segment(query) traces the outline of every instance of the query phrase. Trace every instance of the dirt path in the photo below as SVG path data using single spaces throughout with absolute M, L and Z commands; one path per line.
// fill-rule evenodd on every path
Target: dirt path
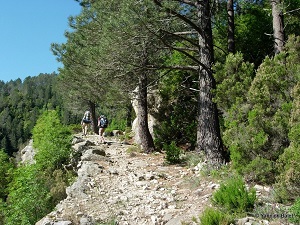
M 91 135 L 84 138 L 76 137 L 76 144 L 73 146 L 75 151 L 82 151 L 81 160 L 78 165 L 78 177 L 75 183 L 67 189 L 68 197 L 57 206 L 57 210 L 49 214 L 47 219 L 53 221 L 70 221 L 70 224 L 101 224 L 114 221 L 121 225 L 164 224 L 170 225 L 183 224 L 180 222 L 185 222 L 185 224 L 194 224 L 191 218 L 196 217 L 202 212 L 205 205 L 209 204 L 209 198 L 215 186 L 215 184 L 200 180 L 192 169 L 174 165 L 166 165 L 163 154 L 159 153 L 155 154 L 146 154 L 135 152 L 128 152 L 133 146 L 121 143 L 115 139 L 109 139 L 107 144 L 97 144 L 97 136 Z

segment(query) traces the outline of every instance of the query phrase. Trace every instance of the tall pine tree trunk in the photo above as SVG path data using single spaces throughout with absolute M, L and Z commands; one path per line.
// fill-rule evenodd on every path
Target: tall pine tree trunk
M 91 113 L 91 118 L 92 122 L 91 126 L 93 131 L 94 131 L 94 133 L 98 134 L 97 121 L 95 109 L 96 107 L 95 103 L 91 102 L 93 101 L 88 101 L 88 105 Z
M 234 17 L 233 0 L 227 0 L 227 9 L 228 27 L 228 35 L 227 33 L 228 39 L 228 52 L 231 53 L 235 53 L 235 44 L 234 31 L 235 33 Z
M 137 97 L 138 116 L 137 114 L 138 122 L 138 132 L 141 143 L 141 146 L 143 150 L 147 153 L 153 152 L 155 150 L 154 145 L 153 139 L 150 133 L 148 125 L 148 116 L 147 95 L 147 83 L 148 85 L 146 71 L 142 71 L 139 75 L 139 85 L 138 90 Z
M 223 146 L 220 133 L 218 117 L 217 108 L 213 100 L 212 90 L 215 89 L 215 81 L 212 72 L 211 67 L 214 61 L 212 35 L 209 0 L 205 0 L 201 1 L 197 1 L 198 19 L 199 19 L 198 23 L 203 33 L 199 35 L 199 50 L 201 63 L 199 73 L 199 88 L 198 111 L 197 143 L 197 151 L 204 151 L 209 164 L 212 168 L 217 168 L 225 161 Z
M 284 45 L 284 30 L 283 13 L 281 8 L 280 7 L 281 1 L 279 0 L 271 0 L 272 11 L 273 23 L 273 28 L 274 46 L 274 53 L 276 54 L 280 53 L 283 49 Z

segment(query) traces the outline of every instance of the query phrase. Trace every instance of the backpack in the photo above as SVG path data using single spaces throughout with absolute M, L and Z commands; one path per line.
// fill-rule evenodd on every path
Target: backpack
M 101 117 L 99 123 L 99 127 L 102 128 L 107 128 L 108 125 L 108 121 L 106 117 Z
M 90 120 L 91 116 L 90 112 L 88 110 L 85 114 L 84 120 L 85 119 L 86 120 Z
M 88 111 L 85 112 L 82 122 L 83 121 L 85 123 L 91 123 L 91 113 Z

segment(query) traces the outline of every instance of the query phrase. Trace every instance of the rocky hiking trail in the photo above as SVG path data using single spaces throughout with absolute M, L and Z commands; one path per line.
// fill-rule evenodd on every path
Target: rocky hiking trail
M 176 165 L 165 165 L 164 160 L 164 155 L 160 153 L 147 154 L 127 151 L 130 145 L 119 142 L 117 139 L 108 139 L 106 144 L 97 144 L 98 137 L 94 135 L 82 138 L 81 135 L 75 135 L 73 142 L 73 149 L 76 153 L 81 155 L 78 165 L 78 176 L 76 181 L 66 190 L 68 197 L 59 203 L 54 211 L 38 222 L 37 225 L 53 224 L 57 225 L 78 224 L 82 225 L 95 224 L 101 224 L 114 221 L 121 225 L 164 224 L 172 225 L 191 222 L 193 216 L 197 218 L 206 205 L 213 189 L 215 188 L 217 184 L 205 181 L 195 187 L 189 180 L 195 178 L 195 172 L 194 170 Z
M 67 197 L 58 204 L 55 210 L 36 223 L 36 225 L 93 225 L 108 224 L 131 225 L 165 225 L 198 224 L 193 221 L 193 217 L 199 220 L 199 216 L 206 206 L 210 205 L 210 199 L 212 192 L 220 185 L 206 179 L 201 180 L 198 169 L 174 165 L 165 165 L 164 154 L 160 153 L 147 154 L 136 152 L 129 152 L 128 149 L 132 146 L 113 138 L 107 139 L 107 144 L 97 144 L 98 136 L 94 135 L 89 135 L 83 138 L 81 135 L 74 135 L 73 148 L 74 153 L 79 159 L 73 163 L 76 163 L 78 176 L 73 184 L 66 189 Z

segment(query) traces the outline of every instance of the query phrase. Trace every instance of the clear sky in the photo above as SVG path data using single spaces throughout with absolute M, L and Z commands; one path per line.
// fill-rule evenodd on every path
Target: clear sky
M 29 76 L 33 77 L 43 73 L 48 73 L 57 72 L 58 67 L 61 67 L 52 53 L 50 49 L 51 43 L 65 43 L 66 39 L 63 32 L 70 29 L 68 25 L 68 17 L 72 15 L 74 16 L 79 14 L 81 9 L 78 2 L 74 0 L 0 0 L 1 3 L 0 8 L 0 80 L 6 82 L 20 78 L 23 80 Z

